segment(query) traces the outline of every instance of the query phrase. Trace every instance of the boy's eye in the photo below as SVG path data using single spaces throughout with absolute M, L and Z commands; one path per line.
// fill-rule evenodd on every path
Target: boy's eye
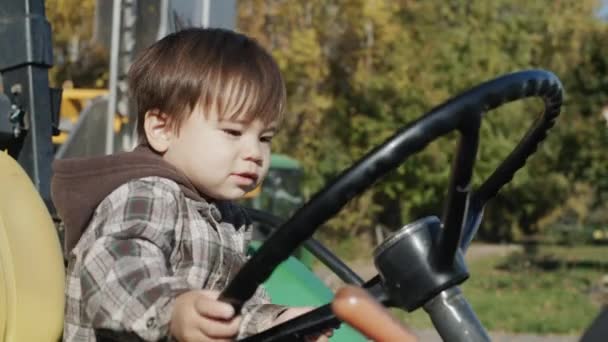
M 262 136 L 260 139 L 260 141 L 266 143 L 270 143 L 272 141 L 273 137 L 274 136 Z
M 222 129 L 223 132 L 229 135 L 237 137 L 242 135 L 241 131 L 233 129 Z

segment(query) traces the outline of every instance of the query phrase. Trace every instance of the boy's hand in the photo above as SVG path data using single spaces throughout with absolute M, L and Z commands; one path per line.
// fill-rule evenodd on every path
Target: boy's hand
M 306 313 L 315 309 L 314 307 L 294 307 L 288 309 L 276 318 L 272 325 L 275 326 L 285 322 Z M 305 341 L 316 342 L 328 342 L 330 337 L 333 335 L 333 329 L 330 329 L 323 331 L 316 335 L 307 337 Z
M 201 290 L 186 292 L 178 296 L 175 301 L 170 324 L 170 334 L 181 342 L 200 341 L 229 341 L 234 340 L 238 332 L 241 316 L 234 316 L 234 310 L 232 306 L 226 303 L 218 301 L 219 292 Z

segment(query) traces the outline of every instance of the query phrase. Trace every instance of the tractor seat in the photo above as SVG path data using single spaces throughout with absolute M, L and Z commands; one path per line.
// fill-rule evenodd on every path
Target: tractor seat
M 65 272 L 60 243 L 53 223 L 47 209 L 28 176 L 14 159 L 4 152 L 0 150 L 0 312 L 0 342 L 45 341 L 60 341 L 62 333 L 64 310 L 64 286 Z

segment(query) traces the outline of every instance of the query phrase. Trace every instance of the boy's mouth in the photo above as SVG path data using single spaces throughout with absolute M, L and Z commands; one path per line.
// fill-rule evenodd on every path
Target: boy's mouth
M 234 173 L 231 175 L 235 176 L 245 182 L 256 183 L 257 183 L 258 177 L 256 173 L 243 172 L 241 173 Z

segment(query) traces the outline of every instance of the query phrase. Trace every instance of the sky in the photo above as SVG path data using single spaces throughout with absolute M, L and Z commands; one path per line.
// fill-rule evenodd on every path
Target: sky
M 602 0 L 602 8 L 599 10 L 598 15 L 603 18 L 607 20 L 608 20 L 608 0 Z

